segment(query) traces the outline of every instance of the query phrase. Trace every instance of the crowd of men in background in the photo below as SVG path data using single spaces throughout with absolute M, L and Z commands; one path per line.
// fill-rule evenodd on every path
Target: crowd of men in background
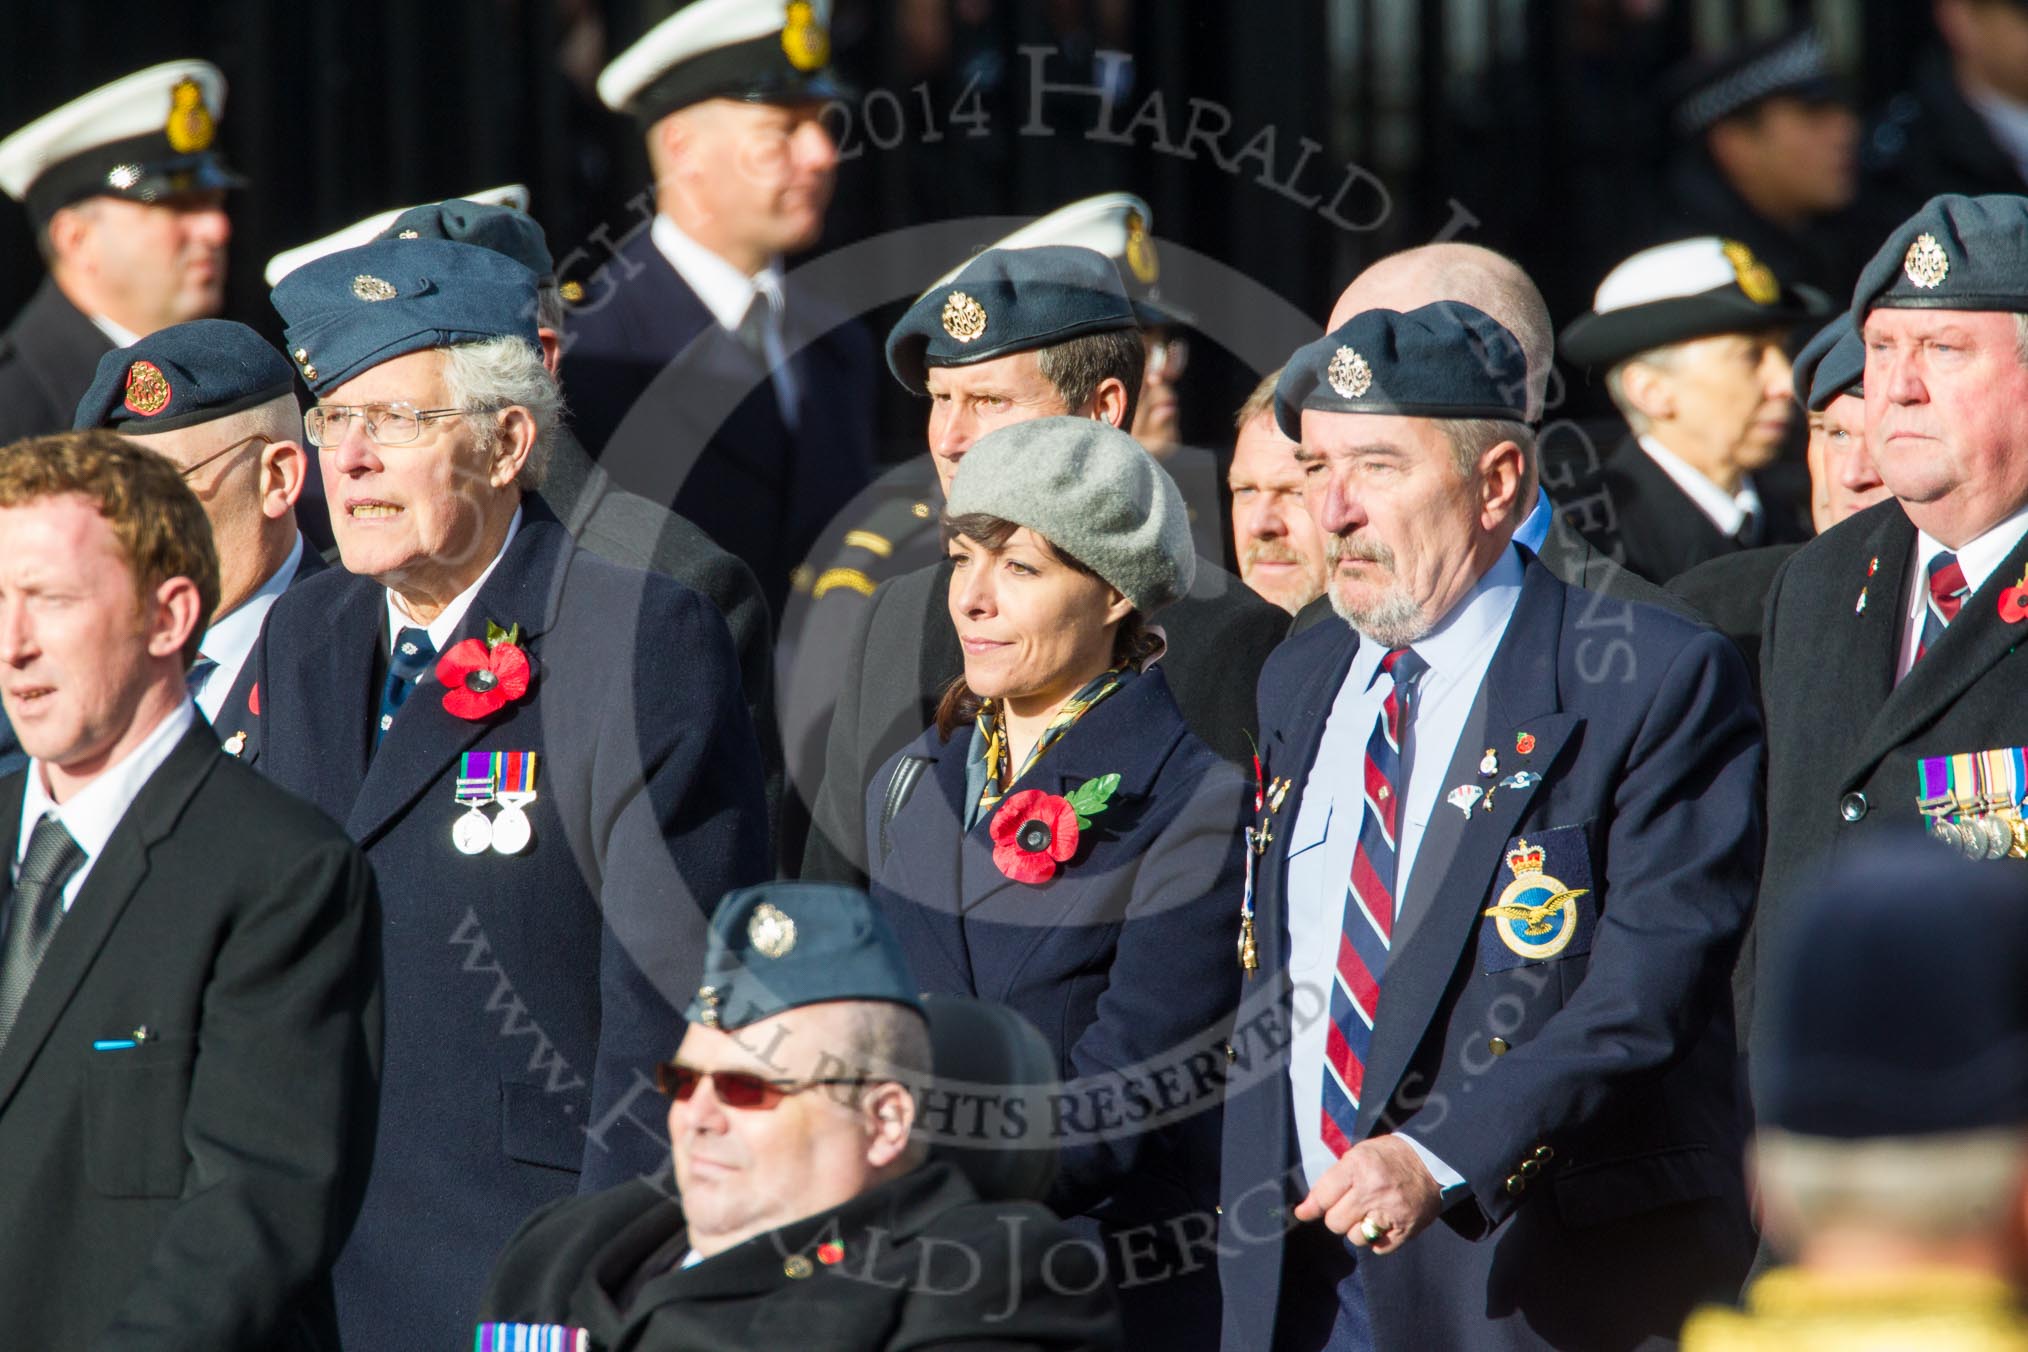
M 226 84 L 206 61 L 166 62 L 89 92 L 0 140 L 0 186 L 34 217 L 49 277 L 0 341 L 0 816 L 13 835 L 0 921 L 0 1307 L 22 1346 L 121 1348 L 1195 1347 L 1246 1350 L 1659 1347 L 2028 1347 L 2028 760 L 2014 706 L 2028 587 L 2028 6 L 1936 0 L 1946 59 L 1862 138 L 1813 34 L 1796 32 L 1691 70 L 1674 105 L 1686 152 L 1653 244 L 1601 268 L 1591 307 L 1558 328 L 1523 265 L 1463 241 L 1405 249 L 1305 303 L 1328 320 L 1245 397 L 1219 450 L 1189 445 L 1178 417 L 1195 317 L 1165 284 L 1149 206 L 1127 191 L 1073 201 L 967 257 L 919 259 L 921 293 L 881 342 L 784 265 L 819 242 L 838 156 L 819 110 L 836 92 L 822 17 L 806 0 L 694 0 L 610 62 L 598 92 L 646 138 L 657 214 L 591 274 L 564 275 L 518 187 L 381 212 L 269 263 L 283 349 L 220 314 L 235 175 L 215 144 Z M 871 402 L 888 376 L 924 402 L 925 454 L 876 475 Z M 1614 424 L 1560 423 L 1557 358 L 1610 397 Z

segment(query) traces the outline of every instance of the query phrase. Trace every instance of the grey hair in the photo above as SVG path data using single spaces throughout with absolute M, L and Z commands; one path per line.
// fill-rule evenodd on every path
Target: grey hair
M 2012 316 L 2014 321 L 2017 341 L 2016 348 L 2017 358 L 2023 366 L 2028 366 L 2028 314 L 2016 312 Z
M 562 334 L 567 314 L 567 306 L 561 295 L 559 284 L 553 280 L 540 283 L 538 287 L 536 319 L 538 326 Z
M 1534 509 L 1537 495 L 1533 490 L 1538 482 L 1536 433 L 1532 427 L 1519 421 L 1496 419 L 1452 419 L 1439 421 L 1439 427 L 1450 445 L 1459 474 L 1469 480 L 1476 475 L 1479 458 L 1487 449 L 1505 441 L 1515 442 L 1522 453 L 1524 464 L 1524 480 L 1515 499 L 1513 518 L 1518 522 Z
M 1829 1227 L 1854 1226 L 1939 1242 L 1988 1236 L 2003 1230 L 2028 1178 L 2028 1132 L 2019 1126 L 1905 1138 L 1830 1139 L 1763 1128 L 1755 1135 L 1752 1152 L 1759 1188 L 1796 1233 L 1780 1236 L 1789 1251 Z
M 540 350 L 518 338 L 502 336 L 476 342 L 456 344 L 445 349 L 442 376 L 449 404 L 467 413 L 467 420 L 484 448 L 490 450 L 498 429 L 493 413 L 515 405 L 528 411 L 536 425 L 536 440 L 515 481 L 525 491 L 538 490 L 544 479 L 564 405 L 559 383 L 543 364 Z
M 1669 371 L 1675 370 L 1680 362 L 1680 346 L 1668 345 L 1638 353 L 1615 364 L 1607 372 L 1605 380 L 1608 395 L 1636 437 L 1649 434 L 1652 429 L 1652 421 L 1630 403 L 1624 389 L 1624 373 L 1629 366 L 1638 363 Z

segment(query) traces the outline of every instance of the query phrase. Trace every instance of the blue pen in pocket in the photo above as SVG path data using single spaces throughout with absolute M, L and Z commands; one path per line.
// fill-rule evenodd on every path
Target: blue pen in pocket
M 93 1041 L 92 1048 L 95 1052 L 100 1052 L 131 1049 L 138 1045 L 132 1038 L 126 1039 L 105 1039 Z

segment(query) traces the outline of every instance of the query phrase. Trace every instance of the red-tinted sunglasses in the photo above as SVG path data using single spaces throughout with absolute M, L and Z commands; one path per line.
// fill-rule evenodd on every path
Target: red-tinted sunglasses
M 728 1108 L 766 1110 L 776 1108 L 784 1097 L 827 1085 L 863 1085 L 874 1082 L 866 1077 L 825 1077 L 804 1081 L 768 1078 L 748 1072 L 727 1070 L 710 1071 L 671 1061 L 656 1066 L 656 1082 L 663 1094 L 676 1101 L 688 1101 L 705 1078 L 712 1080 L 717 1099 Z

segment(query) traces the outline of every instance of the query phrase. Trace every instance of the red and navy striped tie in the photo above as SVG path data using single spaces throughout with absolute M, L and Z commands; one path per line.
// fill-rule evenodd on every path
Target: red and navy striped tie
M 1395 648 L 1385 654 L 1379 669 L 1392 683 L 1368 742 L 1364 770 L 1364 804 L 1345 902 L 1326 1033 L 1326 1065 L 1322 1085 L 1321 1136 L 1336 1156 L 1344 1155 L 1353 1139 L 1379 991 L 1389 956 L 1396 906 L 1399 796 L 1405 780 L 1400 753 L 1405 712 L 1427 664 L 1409 648 Z
M 1915 660 L 1919 661 L 1941 636 L 1950 623 L 1955 620 L 1970 590 L 1957 556 L 1952 551 L 1941 551 L 1930 560 L 1927 570 L 1927 603 Z

